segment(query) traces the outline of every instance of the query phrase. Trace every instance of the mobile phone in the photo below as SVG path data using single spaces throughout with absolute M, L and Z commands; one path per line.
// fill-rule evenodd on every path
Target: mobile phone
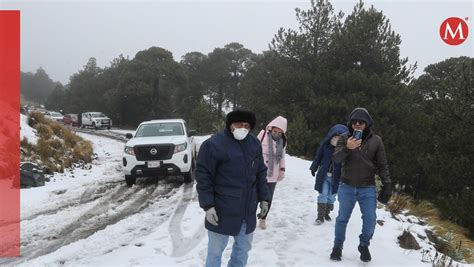
M 352 136 L 356 139 L 358 140 L 362 139 L 362 134 L 364 133 L 360 130 L 358 130 L 354 129 L 353 134 Z

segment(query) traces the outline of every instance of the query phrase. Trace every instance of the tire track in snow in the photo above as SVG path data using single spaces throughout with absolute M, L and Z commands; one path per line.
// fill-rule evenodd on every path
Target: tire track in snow
M 200 243 L 205 234 L 204 224 L 202 224 L 198 230 L 189 238 L 185 238 L 182 231 L 181 226 L 186 209 L 190 203 L 193 197 L 193 184 L 189 183 L 184 185 L 182 197 L 171 219 L 169 226 L 169 231 L 173 246 L 172 255 L 174 257 L 178 257 L 182 256 L 186 254 Z
M 21 218 L 21 222 L 36 219 L 37 217 L 57 214 L 57 213 L 66 209 L 73 208 L 85 204 L 92 202 L 104 196 L 108 193 L 116 194 L 121 192 L 126 189 L 122 186 L 124 181 L 113 181 L 103 184 L 99 184 L 99 187 L 94 189 L 90 188 L 87 188 L 86 191 L 81 194 L 81 196 L 75 198 L 71 198 L 66 204 L 49 209 L 44 210 L 25 217 Z
M 43 236 L 21 242 L 26 245 L 21 248 L 22 256 L 19 258 L 4 260 L 0 260 L 0 264 L 18 264 L 53 252 L 62 247 L 77 241 L 88 237 L 101 230 L 141 211 L 157 200 L 167 197 L 174 193 L 173 189 L 177 187 L 177 183 L 171 183 L 168 181 L 163 181 L 157 185 L 137 186 L 130 188 L 123 186 L 113 194 L 97 203 L 96 205 L 81 215 L 77 221 L 66 226 L 49 236 Z

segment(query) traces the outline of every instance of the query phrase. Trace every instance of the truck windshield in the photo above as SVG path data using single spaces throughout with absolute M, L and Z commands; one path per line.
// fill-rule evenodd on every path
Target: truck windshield
M 135 137 L 140 137 L 163 136 L 171 136 L 184 135 L 183 127 L 181 123 L 170 122 L 168 123 L 157 123 L 145 124 L 139 127 L 139 129 L 138 129 Z
M 91 116 L 95 118 L 103 117 L 107 117 L 102 113 L 98 112 L 99 113 L 91 113 Z

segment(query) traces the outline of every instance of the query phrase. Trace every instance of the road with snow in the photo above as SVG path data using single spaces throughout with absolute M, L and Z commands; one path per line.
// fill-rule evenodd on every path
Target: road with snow
M 169 220 L 173 220 L 173 227 L 169 230 L 177 238 L 174 242 L 176 256 L 182 254 L 182 248 L 191 248 L 196 245 L 196 241 L 189 242 L 183 238 L 178 229 L 186 207 L 193 198 L 193 184 L 183 185 L 182 177 L 175 177 L 147 178 L 139 179 L 137 185 L 130 188 L 126 186 L 121 170 L 121 155 L 123 148 L 123 142 L 118 142 L 119 138 L 110 139 L 87 134 L 80 134 L 85 138 L 93 141 L 95 151 L 99 156 L 92 164 L 81 169 L 71 169 L 62 174 L 57 174 L 52 177 L 52 181 L 46 187 L 22 189 L 21 224 L 21 258 L 0 259 L 0 265 L 20 264 L 31 265 L 31 261 L 50 255 L 72 244 L 87 240 L 98 233 L 106 232 L 112 225 L 125 224 L 124 235 L 112 239 L 116 241 L 121 240 L 119 247 L 124 246 L 140 236 L 145 236 L 161 224 Z M 192 240 L 199 240 L 203 238 L 203 229 Z M 110 240 L 102 240 L 104 246 L 110 246 Z M 113 135 L 113 132 L 102 132 L 101 136 Z M 55 263 L 63 264 L 69 261 L 65 259 Z M 143 217 L 148 217 L 149 221 L 142 221 Z M 180 206 L 174 211 L 176 205 Z
M 0 265 L 39 266 L 101 265 L 122 266 L 144 265 L 167 266 L 202 266 L 205 260 L 207 245 L 207 232 L 204 228 L 204 213 L 199 207 L 194 184 L 184 184 L 181 177 L 171 177 L 157 180 L 148 178 L 139 179 L 137 185 L 130 188 L 126 187 L 121 168 L 121 159 L 124 143 L 117 138 L 113 139 L 106 137 L 80 133 L 83 137 L 92 141 L 98 158 L 85 167 L 68 170 L 63 174 L 55 174 L 44 187 L 21 189 L 21 257 L 0 259 Z M 316 192 L 312 189 L 314 181 L 308 170 L 310 162 L 287 155 L 287 177 L 277 186 L 272 207 L 267 221 L 268 230 L 255 230 L 253 246 L 249 260 L 249 266 L 362 266 L 357 250 L 358 236 L 361 226 L 360 212 L 356 206 L 348 226 L 346 243 L 343 252 L 343 262 L 337 263 L 329 260 L 334 230 L 334 220 L 319 226 L 314 225 L 316 210 Z M 427 227 L 416 224 L 417 219 L 401 215 L 395 221 L 388 212 L 381 208 L 377 210 L 378 219 L 384 221 L 383 225 L 377 225 L 371 248 L 373 259 L 369 266 L 391 265 L 396 266 L 431 266 L 430 262 L 423 262 L 422 250 L 428 250 L 434 256 L 433 246 L 427 240 L 424 231 Z M 415 234 L 423 249 L 418 251 L 399 248 L 397 238 L 406 228 Z M 228 260 L 231 249 L 231 240 L 224 253 L 224 264 Z M 0 225 L 0 229 L 9 225 Z

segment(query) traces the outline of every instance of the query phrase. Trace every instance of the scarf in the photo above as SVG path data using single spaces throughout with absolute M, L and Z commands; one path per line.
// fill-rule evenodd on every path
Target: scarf
M 270 132 L 268 132 L 267 135 L 269 153 L 267 177 L 269 177 L 273 176 L 273 168 L 276 161 L 276 164 L 279 164 L 283 156 L 283 139 L 282 137 L 275 141 L 273 140 L 272 136 Z M 274 142 L 276 143 L 276 151 L 274 155 L 273 148 L 274 150 L 273 143 Z

